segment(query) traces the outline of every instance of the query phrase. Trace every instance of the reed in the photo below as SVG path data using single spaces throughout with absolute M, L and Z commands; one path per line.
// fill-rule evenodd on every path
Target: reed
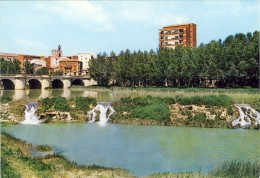
M 208 174 L 213 176 L 220 177 L 225 177 L 234 178 L 243 177 L 254 178 L 258 178 L 260 175 L 260 163 L 256 162 L 252 162 L 250 161 L 244 162 L 240 160 L 230 160 L 232 161 L 227 161 L 220 164 Z

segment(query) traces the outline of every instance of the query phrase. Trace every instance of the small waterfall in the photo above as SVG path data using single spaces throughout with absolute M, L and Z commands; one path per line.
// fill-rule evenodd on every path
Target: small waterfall
M 236 104 L 235 107 L 237 107 L 239 111 L 240 115 L 239 118 L 233 121 L 232 122 L 232 126 L 235 127 L 238 125 L 239 125 L 243 128 L 247 128 L 249 126 L 253 124 L 256 125 L 260 124 L 260 113 L 255 110 L 254 109 L 249 106 L 251 105 L 243 104 Z M 243 109 L 243 107 L 245 111 L 246 110 L 244 113 Z
M 35 114 L 36 110 L 37 112 L 37 107 L 36 103 L 28 102 L 30 103 L 26 103 L 25 108 L 26 106 L 25 113 L 25 120 L 19 123 L 21 124 L 25 124 L 36 125 L 41 123 L 40 119 L 39 121 Z
M 89 119 L 90 120 L 89 123 L 95 122 L 98 111 L 99 113 L 99 119 L 98 123 L 103 126 L 108 122 L 109 118 L 115 111 L 111 106 L 111 103 L 109 102 L 98 102 L 96 107 L 94 108 L 88 113 Z

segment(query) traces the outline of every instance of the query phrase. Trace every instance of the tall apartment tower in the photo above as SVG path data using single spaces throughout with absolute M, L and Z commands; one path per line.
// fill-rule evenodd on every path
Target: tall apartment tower
M 184 24 L 167 26 L 159 30 L 159 47 L 164 47 L 171 48 L 176 49 L 174 48 L 178 45 L 181 46 L 185 46 L 196 47 L 196 24 L 192 23 L 188 24 Z

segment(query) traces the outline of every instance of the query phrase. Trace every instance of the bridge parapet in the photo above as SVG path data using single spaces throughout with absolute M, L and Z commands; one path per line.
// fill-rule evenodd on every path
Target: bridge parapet
M 6 85 L 11 85 L 15 86 L 10 88 L 13 89 L 24 89 L 28 87 L 29 85 L 29 88 L 37 88 L 39 89 L 52 88 L 54 84 L 52 83 L 54 80 L 58 80 L 63 83 L 61 88 L 69 88 L 73 82 L 76 85 L 80 84 L 85 86 L 96 85 L 96 82 L 92 79 L 91 79 L 89 75 L 85 76 L 67 76 L 61 75 L 63 76 L 45 75 L 32 75 L 19 74 L 15 75 L 0 75 L 1 85 L 3 85 L 5 89 L 11 89 Z M 74 82 L 76 80 L 81 80 L 81 82 Z

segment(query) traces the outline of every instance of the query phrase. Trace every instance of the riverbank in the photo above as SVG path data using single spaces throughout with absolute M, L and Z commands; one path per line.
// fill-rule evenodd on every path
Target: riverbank
M 32 145 L 21 140 L 13 137 L 5 133 L 1 133 L 1 170 L 1 177 L 14 177 L 12 178 L 21 177 L 69 177 L 67 178 L 76 177 L 116 177 L 120 178 L 124 177 L 128 178 L 133 177 L 128 171 L 121 169 L 101 167 L 96 165 L 90 166 L 81 166 L 69 161 L 64 157 L 60 154 L 55 154 L 43 157 L 31 157 L 30 153 L 32 149 Z

